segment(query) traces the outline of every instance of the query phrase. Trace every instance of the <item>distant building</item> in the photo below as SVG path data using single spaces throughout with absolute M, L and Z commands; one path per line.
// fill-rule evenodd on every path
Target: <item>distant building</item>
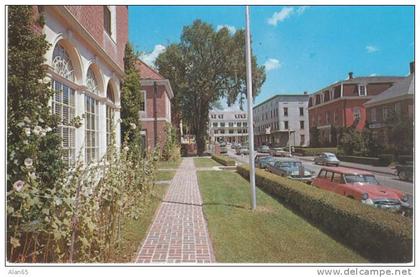
M 243 111 L 237 110 L 239 111 L 209 111 L 209 119 L 208 132 L 210 139 L 210 143 L 217 142 L 227 142 L 234 143 L 232 142 L 242 143 L 246 142 L 248 134 L 247 129 L 247 113 Z
M 319 131 L 319 139 L 322 145 L 332 145 L 336 144 L 337 138 L 336 128 L 352 126 L 360 131 L 365 127 L 366 117 L 365 108 L 363 104 L 373 98 L 373 97 L 382 93 L 396 83 L 404 79 L 404 77 L 385 76 L 363 77 L 353 77 L 353 73 L 350 72 L 347 80 L 339 81 L 324 88 L 310 95 L 308 106 L 309 114 L 309 122 L 310 128 L 317 128 Z
M 112 128 L 115 128 L 116 146 L 120 146 L 120 85 L 124 76 L 124 51 L 128 38 L 128 6 L 70 6 L 33 6 L 35 16 L 43 15 L 45 20 L 44 28 L 36 27 L 37 31 L 42 32 L 51 46 L 45 56 L 48 67 L 47 75 L 52 81 L 52 88 L 55 93 L 51 100 L 52 112 L 61 118 L 58 131 L 62 138 L 63 158 L 69 164 L 74 163 L 80 153 L 86 163 L 97 161 L 102 158 L 111 142 Z M 72 123 L 77 116 L 82 119 L 82 127 L 76 128 Z
M 136 60 L 136 68 L 140 75 L 141 81 L 141 93 L 144 98 L 143 104 L 140 108 L 139 115 L 142 128 L 142 132 L 146 148 L 151 149 L 160 146 L 162 148 L 166 141 L 165 126 L 167 124 L 171 124 L 171 100 L 174 96 L 169 80 L 162 76 L 155 70 L 150 67 L 141 60 Z
M 276 95 L 253 108 L 254 122 L 254 128 L 255 144 L 258 146 L 262 144 L 280 146 L 309 146 L 308 104 L 309 96 L 305 94 L 299 95 Z
M 367 125 L 370 129 L 374 130 L 381 142 L 386 142 L 386 136 L 384 130 L 386 120 L 394 114 L 397 116 L 410 120 L 414 120 L 414 88 L 415 90 L 414 62 L 410 64 L 410 75 L 407 77 L 396 83 L 391 87 L 365 103 L 367 118 Z

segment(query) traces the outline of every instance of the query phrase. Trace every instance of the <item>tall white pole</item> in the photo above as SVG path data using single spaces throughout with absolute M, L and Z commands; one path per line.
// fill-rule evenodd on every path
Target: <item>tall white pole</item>
M 256 199 L 255 176 L 255 171 L 254 148 L 254 143 L 253 120 L 253 110 L 252 81 L 251 53 L 250 38 L 249 10 L 249 6 L 246 6 L 245 12 L 246 16 L 246 35 L 245 39 L 246 47 L 246 59 L 247 81 L 247 86 L 248 120 L 249 154 L 250 175 L 251 197 L 251 204 L 252 210 L 256 210 Z

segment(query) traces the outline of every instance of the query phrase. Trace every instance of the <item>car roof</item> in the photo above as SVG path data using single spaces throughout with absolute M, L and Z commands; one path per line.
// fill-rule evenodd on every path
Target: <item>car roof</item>
M 328 152 L 324 152 L 321 154 L 332 155 L 336 155 L 334 153 Z
M 346 174 L 355 174 L 374 175 L 372 172 L 367 171 L 358 169 L 342 167 L 324 167 L 320 169 L 322 170 L 326 170 L 339 173 Z
M 277 158 L 279 157 L 275 158 L 278 160 L 276 161 L 287 162 L 301 162 L 300 160 L 287 158 Z

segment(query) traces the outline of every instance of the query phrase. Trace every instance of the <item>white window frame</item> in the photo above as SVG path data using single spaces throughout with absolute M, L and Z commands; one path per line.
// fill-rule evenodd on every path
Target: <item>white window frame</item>
M 358 85 L 358 92 L 359 96 L 367 96 L 367 86 L 363 84 L 362 85 Z M 362 92 L 361 88 L 364 88 L 364 94 L 362 94 Z

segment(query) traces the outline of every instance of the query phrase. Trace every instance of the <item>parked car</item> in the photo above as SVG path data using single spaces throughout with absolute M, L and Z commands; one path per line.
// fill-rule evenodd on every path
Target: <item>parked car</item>
M 326 166 L 331 165 L 339 166 L 340 161 L 338 159 L 334 153 L 324 152 L 325 153 L 320 153 L 319 155 L 315 157 L 314 162 L 315 164 L 326 165 Z
M 274 160 L 276 159 L 268 154 L 258 154 L 255 158 L 255 166 L 258 168 L 265 169 L 270 161 Z
M 408 200 L 408 195 L 396 189 L 389 188 L 380 184 L 371 172 L 359 170 L 340 167 L 334 168 L 322 168 L 312 184 L 316 187 L 334 192 L 362 202 L 363 203 L 380 208 L 389 209 L 393 211 L 399 211 L 409 207 Z
M 242 147 L 237 147 L 236 150 L 236 154 L 239 155 L 243 155 L 241 154 L 248 155 L 249 153 L 249 151 L 248 146 L 240 146 Z
M 240 143 L 232 143 L 231 148 L 233 149 L 235 149 L 242 146 L 241 145 Z
M 269 151 L 270 155 L 274 156 L 287 157 L 292 157 L 292 156 L 289 152 L 284 150 L 283 148 L 277 147 L 275 148 L 271 148 Z
M 270 152 L 270 148 L 266 145 L 263 145 L 257 148 L 257 150 L 258 152 L 263 153 L 268 153 Z
M 395 168 L 396 170 L 396 174 L 399 178 L 400 179 L 406 181 L 413 181 L 413 164 L 403 164 L 405 165 L 400 164 L 398 166 L 397 164 Z
M 311 183 L 313 179 L 314 172 L 304 168 L 302 162 L 292 159 L 278 159 L 273 162 L 269 162 L 267 165 L 267 171 L 280 176 L 287 177 L 290 179 L 301 181 L 307 183 Z

